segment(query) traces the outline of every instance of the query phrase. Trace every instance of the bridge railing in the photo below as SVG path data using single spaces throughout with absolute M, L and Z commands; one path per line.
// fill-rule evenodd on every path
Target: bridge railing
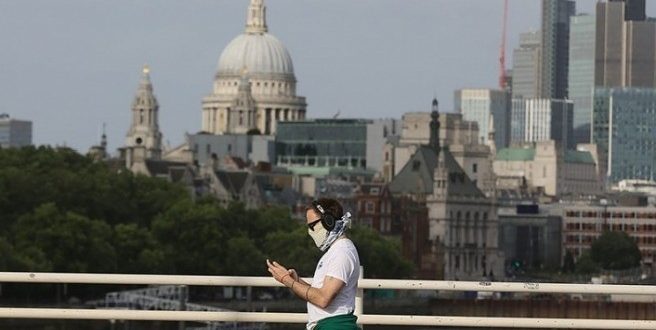
M 574 329 L 656 329 L 656 321 L 646 320 L 580 319 L 552 318 L 476 317 L 410 315 L 383 315 L 362 313 L 363 289 L 437 290 L 446 291 L 512 292 L 537 293 L 612 294 L 637 295 L 656 295 L 656 286 L 627 285 L 578 284 L 453 281 L 359 279 L 355 313 L 358 317 L 358 323 L 365 325 L 372 324 L 380 325 L 419 326 L 480 327 Z M 302 313 L 241 312 L 161 311 L 97 309 L 25 308 L 3 307 L 0 311 L 0 318 L 55 319 L 132 320 L 218 322 L 306 323 L 307 315 Z M 171 275 L 95 274 L 67 273 L 34 273 L 0 272 L 0 283 L 14 282 L 27 283 L 109 284 L 164 285 L 241 286 L 268 287 L 278 287 L 282 285 L 269 277 L 195 276 Z

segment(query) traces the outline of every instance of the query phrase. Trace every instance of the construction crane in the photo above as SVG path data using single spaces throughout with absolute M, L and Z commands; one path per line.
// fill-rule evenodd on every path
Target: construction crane
M 499 70 L 499 89 L 505 89 L 506 87 L 507 81 L 505 60 L 506 38 L 507 23 L 508 5 L 508 0 L 504 0 L 503 7 L 502 35 L 500 48 L 499 65 L 500 65 Z

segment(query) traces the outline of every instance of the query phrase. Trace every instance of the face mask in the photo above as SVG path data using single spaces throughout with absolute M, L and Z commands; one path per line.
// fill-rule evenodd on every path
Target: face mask
M 319 248 L 321 247 L 327 238 L 329 233 L 328 232 L 323 226 L 320 222 L 318 224 L 314 226 L 314 230 L 308 229 L 308 233 L 313 240 L 316 246 Z

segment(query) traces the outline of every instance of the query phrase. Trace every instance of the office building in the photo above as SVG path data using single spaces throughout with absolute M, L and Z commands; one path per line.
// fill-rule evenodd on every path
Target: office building
M 568 87 L 569 97 L 573 103 L 573 121 L 574 139 L 575 143 L 589 143 L 591 138 L 590 125 L 592 114 L 592 95 L 594 87 L 595 57 L 595 38 L 596 34 L 595 30 L 596 20 L 594 16 L 586 15 L 571 16 L 570 25 L 570 33 Z
M 491 132 L 490 130 L 491 118 L 494 117 L 493 124 L 494 134 L 496 147 L 500 148 L 508 145 L 510 141 L 510 96 L 507 91 L 487 89 L 461 89 L 454 92 L 454 102 L 456 110 L 462 114 L 464 120 L 475 122 L 478 124 L 478 143 L 485 144 Z
M 554 211 L 562 214 L 562 254 L 563 258 L 568 250 L 576 258 L 589 249 L 593 241 L 599 237 L 605 230 L 624 232 L 635 240 L 642 255 L 642 264 L 652 264 L 656 255 L 656 227 L 654 223 L 656 218 L 656 207 L 649 205 L 634 205 L 630 206 L 614 204 L 605 205 L 601 203 L 585 205 L 571 203 L 573 204 L 562 204 Z
M 632 1 L 619 1 L 597 2 L 596 7 L 596 29 L 595 86 L 612 88 L 619 87 L 656 87 L 656 78 L 654 74 L 656 70 L 656 23 L 652 20 L 644 20 L 644 1 Z
M 512 101 L 511 126 L 512 124 L 511 133 L 512 143 L 535 142 L 553 140 L 561 146 L 568 148 L 573 148 L 574 146 L 572 135 L 573 109 L 573 103 L 569 100 L 539 99 L 521 99 Z
M 561 99 L 567 98 L 567 84 L 568 66 L 570 17 L 575 14 L 575 2 L 571 0 L 542 0 L 541 54 L 540 63 L 540 92 L 538 97 L 542 98 Z
M 656 89 L 648 88 L 596 88 L 594 96 L 592 130 L 593 143 L 598 145 L 603 155 L 602 159 L 607 171 L 606 175 L 609 183 L 614 183 L 626 179 L 653 179 L 656 169 Z
M 32 122 L 30 121 L 19 120 L 11 118 L 8 114 L 0 114 L 0 148 L 22 147 L 32 145 Z
M 378 172 L 382 171 L 383 163 L 383 149 L 386 142 L 385 134 L 387 126 L 382 122 L 360 119 L 315 119 L 311 120 L 288 122 L 280 122 L 275 139 L 275 149 L 276 157 L 275 164 L 286 167 L 342 168 L 351 169 L 370 170 Z
M 540 54 L 541 50 L 540 45 L 540 31 L 526 32 L 519 35 L 519 47 L 513 50 L 512 79 L 512 95 L 513 99 L 526 98 L 534 98 L 538 97 L 539 93 L 540 67 Z
M 515 205 L 498 208 L 499 226 L 499 245 L 504 254 L 506 263 L 505 269 L 521 268 L 523 270 L 559 269 L 561 265 L 561 218 L 544 211 L 536 204 L 530 205 Z

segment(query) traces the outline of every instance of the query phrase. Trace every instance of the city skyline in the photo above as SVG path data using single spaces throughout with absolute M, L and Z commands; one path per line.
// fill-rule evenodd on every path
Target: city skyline
M 34 144 L 65 144 L 83 152 L 98 142 L 102 125 L 106 122 L 110 152 L 122 145 L 130 123 L 130 105 L 137 89 L 143 64 L 151 66 L 154 90 L 160 104 L 160 126 L 164 139 L 174 146 L 182 141 L 185 132 L 194 133 L 201 129 L 201 98 L 210 91 L 220 52 L 231 40 L 243 31 L 248 1 L 213 1 L 139 3 L 135 2 L 90 3 L 70 0 L 54 3 L 34 1 L 0 3 L 0 38 L 5 46 L 0 53 L 0 113 L 8 113 L 14 118 L 34 121 Z M 268 29 L 287 46 L 294 62 L 299 93 L 308 99 L 308 118 L 330 117 L 339 111 L 343 118 L 399 117 L 408 111 L 429 111 L 430 99 L 435 95 L 440 101 L 440 111 L 454 112 L 452 94 L 458 88 L 496 88 L 503 1 L 453 1 L 415 2 L 399 9 L 399 1 L 333 1 L 326 3 L 317 1 L 267 0 Z M 519 33 L 540 28 L 540 1 L 524 1 L 510 0 L 507 55 L 517 46 Z M 593 13 L 594 0 L 577 1 L 577 12 Z M 654 5 L 648 5 L 647 14 L 654 17 Z M 507 56 L 506 67 L 511 68 L 512 56 Z M 462 42 L 453 41 L 456 30 Z

